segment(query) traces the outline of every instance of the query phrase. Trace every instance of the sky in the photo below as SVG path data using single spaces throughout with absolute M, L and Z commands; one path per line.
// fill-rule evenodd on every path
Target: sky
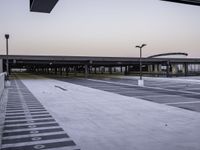
M 123 57 L 139 57 L 139 49 L 134 47 L 144 43 L 148 45 L 143 48 L 143 56 L 146 57 L 155 54 L 173 52 L 185 52 L 189 54 L 189 57 L 200 58 L 200 7 L 196 6 L 180 4 L 156 0 L 60 0 L 50 14 L 30 12 L 29 9 L 29 0 L 0 0 L 0 54 L 5 54 L 6 44 L 4 34 L 10 34 L 9 45 L 9 54 L 22 55 L 48 55 L 71 56 L 100 56 Z

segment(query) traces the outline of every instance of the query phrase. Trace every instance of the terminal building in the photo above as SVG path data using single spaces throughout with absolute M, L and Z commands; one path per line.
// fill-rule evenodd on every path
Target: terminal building
M 140 58 L 136 57 L 97 57 L 75 56 L 46 56 L 16 55 L 8 55 L 9 65 L 9 72 L 11 73 L 17 70 L 25 71 L 35 73 L 42 73 L 62 75 L 67 75 L 72 74 L 74 75 L 81 74 L 87 77 L 88 75 L 93 74 L 110 74 L 139 75 L 140 66 L 139 65 Z M 144 75 L 149 76 L 164 76 L 168 77 L 177 76 L 189 76 L 200 75 L 200 59 L 196 58 L 169 58 L 163 57 L 165 58 L 155 57 L 150 57 L 146 58 L 142 58 L 142 71 Z M 0 55 L 0 72 L 6 71 L 6 55 Z

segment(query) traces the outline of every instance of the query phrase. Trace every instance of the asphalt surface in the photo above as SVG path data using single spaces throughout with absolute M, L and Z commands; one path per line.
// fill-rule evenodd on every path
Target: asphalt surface
M 108 78 L 89 79 L 79 78 L 56 78 L 59 80 L 79 85 L 86 86 L 92 88 L 115 93 L 126 96 L 134 97 L 154 102 L 168 105 L 185 109 L 193 111 L 200 112 L 200 84 L 196 83 L 188 83 L 174 82 L 173 80 L 165 81 L 154 80 L 154 81 L 147 80 L 144 82 L 146 86 L 142 87 L 137 86 L 137 80 L 135 79 L 130 79 Z

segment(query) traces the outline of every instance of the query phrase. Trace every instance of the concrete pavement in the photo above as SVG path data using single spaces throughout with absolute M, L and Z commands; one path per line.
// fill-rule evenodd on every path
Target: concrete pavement
M 21 81 L 15 77 L 11 80 L 11 84 L 6 91 L 8 96 L 3 97 L 1 105 L 1 113 L 2 115 L 0 119 L 1 125 L 0 124 L 1 130 L 1 136 L 0 141 L 1 139 L 0 150 L 35 150 L 40 149 L 63 150 L 77 150 L 79 149 L 74 142 L 70 137 L 60 126 L 50 114 L 28 89 L 26 87 Z
M 132 97 L 124 96 L 117 94 L 74 84 L 33 75 L 23 75 L 18 76 L 37 99 L 46 109 L 75 142 L 78 145 L 84 150 L 123 150 L 167 150 L 171 149 L 176 150 L 200 150 L 200 145 L 199 141 L 200 137 L 200 133 L 199 129 L 200 125 L 200 113 L 166 105 L 156 103 Z

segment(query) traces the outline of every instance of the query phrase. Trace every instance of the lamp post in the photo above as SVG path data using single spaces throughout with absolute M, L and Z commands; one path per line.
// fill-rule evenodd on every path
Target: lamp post
M 9 78 L 9 67 L 8 54 L 8 44 L 9 34 L 5 34 L 6 42 L 6 65 L 7 77 L 7 81 Z
M 140 49 L 140 57 L 139 61 L 140 73 L 140 81 L 139 79 L 138 84 L 139 86 L 143 86 L 142 73 L 142 49 L 145 45 L 146 47 L 146 44 L 142 44 L 141 46 L 137 46 L 135 47 Z

